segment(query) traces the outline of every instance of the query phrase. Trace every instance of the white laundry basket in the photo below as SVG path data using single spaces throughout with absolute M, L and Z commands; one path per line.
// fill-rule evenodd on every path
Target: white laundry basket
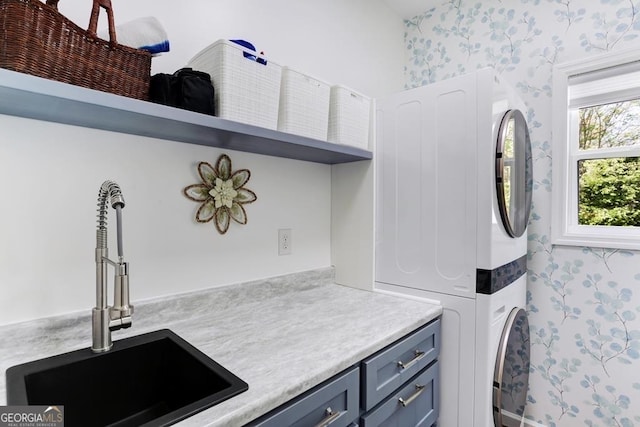
M 331 87 L 330 106 L 328 136 L 328 141 L 336 143 L 354 146 L 359 148 L 368 149 L 369 137 L 369 125 L 371 110 L 371 99 L 353 90 L 341 85 L 335 85 Z
M 222 118 L 277 130 L 279 101 L 281 78 L 281 66 L 248 49 L 227 40 L 218 40 L 201 51 L 190 60 L 187 66 L 210 74 L 214 88 L 216 115 Z
M 284 132 L 300 135 L 321 140 L 327 140 L 330 98 L 330 85 L 318 79 L 309 76 L 285 66 L 282 69 L 282 76 L 279 107 L 278 130 Z

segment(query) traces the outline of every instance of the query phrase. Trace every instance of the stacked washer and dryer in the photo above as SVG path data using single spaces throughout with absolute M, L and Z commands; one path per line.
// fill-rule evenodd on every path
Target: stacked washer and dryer
M 521 111 L 524 105 L 511 88 L 501 82 L 490 68 L 395 94 L 377 104 L 376 290 L 439 302 L 443 306 L 439 427 L 509 427 L 522 425 L 528 385 L 529 361 L 529 331 L 526 313 L 526 229 L 531 205 L 532 179 L 531 147 L 526 121 Z

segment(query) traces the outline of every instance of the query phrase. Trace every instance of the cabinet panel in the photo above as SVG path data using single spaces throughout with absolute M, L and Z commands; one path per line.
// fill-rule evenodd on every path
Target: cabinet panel
M 251 427 L 304 427 L 320 425 L 331 425 L 331 427 L 348 427 L 359 416 L 359 368 L 356 367 L 342 374 L 317 388 L 301 396 L 285 406 L 250 424 Z
M 438 419 L 439 397 L 438 393 L 440 378 L 438 360 L 410 381 L 401 389 L 368 414 L 362 417 L 362 427 L 431 427 Z
M 362 405 L 364 410 L 368 411 L 390 394 L 401 386 L 437 358 L 440 349 L 441 331 L 441 319 L 436 320 L 378 353 L 364 360 L 361 365 L 363 386 L 362 391 Z
M 464 76 L 434 85 L 428 85 L 399 93 L 377 104 L 377 201 L 376 281 L 455 295 L 473 297 L 475 289 L 476 254 L 477 168 L 475 153 L 477 149 L 476 86 L 475 76 Z

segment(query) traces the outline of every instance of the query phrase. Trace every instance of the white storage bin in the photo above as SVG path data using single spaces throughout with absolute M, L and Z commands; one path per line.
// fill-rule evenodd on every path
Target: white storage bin
M 201 51 L 190 60 L 187 66 L 210 74 L 214 88 L 216 115 L 222 118 L 236 121 L 271 129 L 277 129 L 278 119 L 278 112 L 281 78 L 281 66 L 261 56 L 255 52 L 227 40 L 218 40 Z M 252 57 L 264 61 L 258 61 L 245 57 L 245 52 Z
M 327 140 L 330 97 L 330 85 L 324 82 L 284 66 L 282 70 L 278 122 L 278 130 L 284 132 L 295 134 L 322 140 Z
M 328 135 L 328 141 L 331 142 L 355 146 L 359 148 L 368 149 L 369 135 L 369 125 L 371 105 L 371 99 L 348 88 L 340 85 L 335 85 L 331 87 L 329 122 Z

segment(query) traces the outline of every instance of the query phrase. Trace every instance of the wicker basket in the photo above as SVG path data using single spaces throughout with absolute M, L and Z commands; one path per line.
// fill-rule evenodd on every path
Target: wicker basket
M 112 10 L 110 0 L 94 0 L 92 12 L 88 30 L 83 30 L 57 11 L 57 0 L 47 0 L 47 5 L 37 0 L 0 0 L 0 67 L 11 70 L 92 89 L 144 100 L 148 99 L 151 62 L 151 56 L 148 52 L 117 44 Z M 97 24 L 100 7 L 105 8 L 108 16 L 110 41 L 99 39 L 96 34 Z

